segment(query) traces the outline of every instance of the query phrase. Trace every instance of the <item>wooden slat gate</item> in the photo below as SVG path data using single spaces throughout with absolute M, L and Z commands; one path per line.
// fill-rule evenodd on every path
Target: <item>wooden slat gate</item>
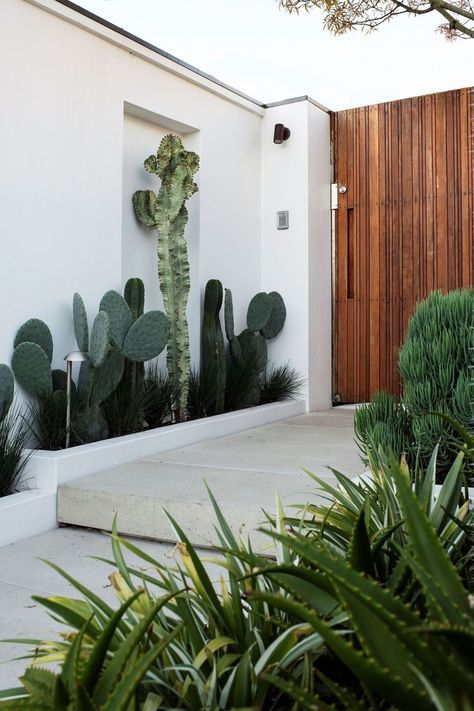
M 434 289 L 448 290 L 473 285 L 474 264 L 474 87 L 338 112 L 332 115 L 334 179 L 338 186 L 338 209 L 333 212 L 335 222 L 333 324 L 333 401 L 346 403 L 367 401 L 376 390 L 385 389 L 395 394 L 399 392 L 398 352 L 406 332 L 407 323 L 416 303 Z

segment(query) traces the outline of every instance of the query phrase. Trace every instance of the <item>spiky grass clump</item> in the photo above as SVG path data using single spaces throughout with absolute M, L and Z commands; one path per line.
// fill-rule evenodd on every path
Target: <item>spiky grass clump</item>
M 270 364 L 260 376 L 259 382 L 260 388 L 260 403 L 263 404 L 275 402 L 285 399 L 293 399 L 297 397 L 301 390 L 304 380 L 300 374 L 288 362 L 280 366 Z
M 149 428 L 154 428 L 162 426 L 171 422 L 172 414 L 172 407 L 175 399 L 172 384 L 167 371 L 159 367 L 157 363 L 150 364 L 145 372 L 144 383 L 144 400 L 143 405 L 145 421 Z
M 202 369 L 198 371 L 192 368 L 190 376 L 188 400 L 188 412 L 190 419 L 198 419 L 216 414 L 216 376 L 207 369 Z
M 231 411 L 258 405 L 260 402 L 259 376 L 254 363 L 247 360 L 239 361 L 229 356 L 227 360 L 227 371 L 225 401 L 225 411 Z
M 110 437 L 114 437 L 121 436 L 143 431 L 144 425 L 144 393 L 143 388 L 138 388 L 131 398 L 126 388 L 118 387 L 102 405 L 102 411 L 107 423 L 108 432 Z
M 15 493 L 17 489 L 23 474 L 28 458 L 24 451 L 28 444 L 29 434 L 28 428 L 19 409 L 14 407 L 9 413 L 0 423 L 0 498 Z
M 66 412 L 67 406 L 66 393 L 60 389 L 50 395 L 42 397 L 35 401 L 28 404 L 28 415 L 26 419 L 29 434 L 33 444 L 36 448 L 51 451 L 62 450 L 65 446 L 67 432 L 66 421 Z M 86 420 L 86 413 L 82 411 L 77 393 L 73 391 L 71 402 L 71 419 L 70 446 L 77 446 L 87 441 L 88 424 Z

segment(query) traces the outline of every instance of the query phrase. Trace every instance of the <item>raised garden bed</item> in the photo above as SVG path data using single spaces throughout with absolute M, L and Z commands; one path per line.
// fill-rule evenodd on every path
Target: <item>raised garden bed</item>
M 56 528 L 57 487 L 62 483 L 145 457 L 180 448 L 211 439 L 222 437 L 301 414 L 307 410 L 303 401 L 287 400 L 260 406 L 154 429 L 147 431 L 77 446 L 66 450 L 54 451 L 37 450 L 31 456 L 25 471 L 24 484 L 28 489 L 0 499 L 0 546 L 8 544 Z

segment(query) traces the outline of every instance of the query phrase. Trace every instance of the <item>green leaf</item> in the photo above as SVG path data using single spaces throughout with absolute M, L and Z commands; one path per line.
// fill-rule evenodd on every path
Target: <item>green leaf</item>
M 349 560 L 351 565 L 355 570 L 375 578 L 375 571 L 370 542 L 365 522 L 367 514 L 367 507 L 370 517 L 370 507 L 363 506 L 361 509 L 356 522 L 350 544 L 349 551 Z M 370 504 L 368 498 L 366 503 Z
M 446 621 L 456 625 L 463 625 L 467 619 L 472 619 L 472 613 L 470 609 L 467 594 L 457 572 L 446 553 L 426 515 L 421 508 L 409 482 L 401 472 L 398 465 L 394 463 L 392 470 L 397 487 L 398 496 L 405 519 L 415 560 L 424 571 L 436 571 L 437 580 L 444 593 L 444 598 L 448 600 L 448 604 L 445 608 Z M 424 585 L 426 594 L 434 603 L 438 603 L 436 588 Z
M 126 711 L 133 696 L 135 696 L 138 686 L 143 677 L 154 662 L 162 653 L 179 633 L 182 625 L 178 625 L 174 631 L 156 644 L 136 662 L 131 667 L 121 678 L 119 683 L 115 687 L 113 692 L 107 699 L 106 707 L 107 711 Z
M 160 609 L 164 607 L 168 602 L 176 596 L 174 592 L 158 599 L 147 614 L 141 620 L 127 635 L 116 651 L 111 661 L 102 675 L 93 693 L 93 700 L 98 705 L 104 704 L 108 696 L 112 691 L 124 672 L 127 663 L 136 648 L 143 640 L 147 632 L 149 626 L 154 619 Z

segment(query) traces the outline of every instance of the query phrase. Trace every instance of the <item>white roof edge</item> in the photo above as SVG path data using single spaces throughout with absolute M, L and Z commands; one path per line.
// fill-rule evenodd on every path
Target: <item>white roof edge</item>
M 123 49 L 129 53 L 164 69 L 169 72 L 205 89 L 212 93 L 240 106 L 245 109 L 260 116 L 264 115 L 264 105 L 205 73 L 135 37 L 106 21 L 100 22 L 102 18 L 98 18 L 82 8 L 64 0 L 27 0 L 25 1 L 95 35 L 114 45 Z

